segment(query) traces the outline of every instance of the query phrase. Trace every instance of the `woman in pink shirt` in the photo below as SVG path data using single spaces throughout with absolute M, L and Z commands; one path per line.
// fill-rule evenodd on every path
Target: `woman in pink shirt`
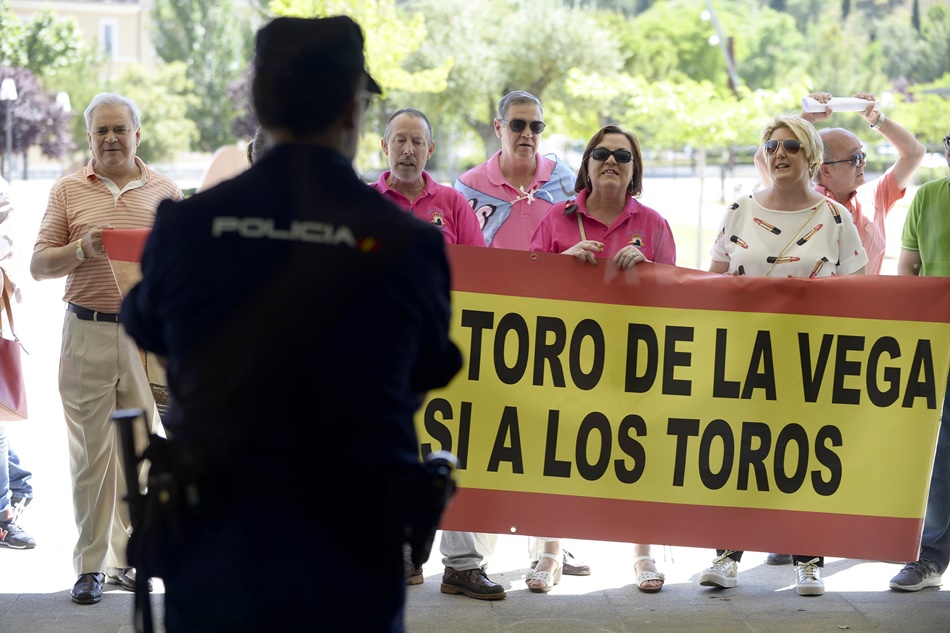
M 643 159 L 636 135 L 615 125 L 608 125 L 597 132 L 587 145 L 575 185 L 577 197 L 552 205 L 542 218 L 532 237 L 529 250 L 571 255 L 596 265 L 596 258 L 608 258 L 625 270 L 640 262 L 675 264 L 675 243 L 668 222 L 656 211 L 643 205 L 636 198 L 642 194 Z
M 553 204 L 543 217 L 532 237 L 529 250 L 567 254 L 596 265 L 596 258 L 609 258 L 623 270 L 643 262 L 675 264 L 675 243 L 668 222 L 657 212 L 634 199 L 642 193 L 643 160 L 638 139 L 634 134 L 615 125 L 608 125 L 597 132 L 587 145 L 575 185 L 576 198 Z M 658 572 L 650 553 L 651 545 L 635 544 L 634 560 L 638 589 L 650 593 L 661 591 L 665 576 Z M 557 577 L 557 569 L 546 569 L 553 557 L 539 561 L 537 570 L 527 577 L 529 588 L 543 590 L 543 585 Z M 545 552 L 550 548 L 559 546 L 557 541 L 547 541 Z

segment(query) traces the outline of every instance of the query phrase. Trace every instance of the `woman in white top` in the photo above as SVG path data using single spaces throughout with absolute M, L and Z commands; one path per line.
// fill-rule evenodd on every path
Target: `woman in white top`
M 846 208 L 816 192 L 811 183 L 813 175 L 822 163 L 823 148 L 821 139 L 812 124 L 797 116 L 778 116 L 764 129 L 762 138 L 771 185 L 732 204 L 723 218 L 718 235 L 711 250 L 711 272 L 758 276 L 811 278 L 864 273 L 868 259 L 852 216 Z M 737 567 L 742 555 L 742 551 L 718 550 L 712 565 L 701 573 L 699 581 L 702 586 L 735 587 L 737 583 Z M 825 593 L 820 571 L 823 566 L 823 556 L 793 555 L 797 594 L 813 596 Z
M 778 116 L 764 129 L 762 138 L 772 185 L 735 202 L 726 212 L 712 250 L 711 272 L 778 277 L 821 277 L 845 274 L 864 273 L 867 260 L 853 217 L 843 206 L 817 193 L 811 185 L 812 177 L 822 162 L 822 141 L 812 124 L 797 116 Z

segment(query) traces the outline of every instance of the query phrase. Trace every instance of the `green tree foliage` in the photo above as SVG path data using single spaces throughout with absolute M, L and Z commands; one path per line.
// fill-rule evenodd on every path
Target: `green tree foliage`
M 141 109 L 141 142 L 137 154 L 146 162 L 169 160 L 181 153 L 187 151 L 198 141 L 200 134 L 197 124 L 189 118 L 189 114 L 197 104 L 198 97 L 188 76 L 187 66 L 182 62 L 174 62 L 160 66 L 156 71 L 139 66 L 131 66 L 123 72 L 109 89 L 127 96 L 135 101 Z
M 188 118 L 195 122 L 200 134 L 197 145 L 200 149 L 211 151 L 235 141 L 231 128 L 231 122 L 235 115 L 228 93 L 230 85 L 240 78 L 249 57 L 243 32 L 249 30 L 250 26 L 235 18 L 234 6 L 231 0 L 208 2 L 201 0 L 156 0 L 153 17 L 153 37 L 157 54 L 166 62 L 182 62 L 186 64 L 188 77 L 194 87 L 195 100 L 189 105 Z

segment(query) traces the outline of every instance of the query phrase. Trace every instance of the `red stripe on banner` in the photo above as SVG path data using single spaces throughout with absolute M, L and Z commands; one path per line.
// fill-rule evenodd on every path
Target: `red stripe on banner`
M 103 229 L 102 234 L 102 241 L 104 249 L 111 260 L 117 261 L 140 262 L 145 245 L 151 229 Z
M 443 518 L 442 528 L 477 532 L 659 544 L 768 552 L 789 552 L 803 555 L 828 556 L 901 562 L 918 558 L 923 520 L 914 519 L 727 507 L 701 506 L 476 489 L 460 489 Z M 557 515 L 556 528 L 552 531 L 552 513 Z
M 875 319 L 914 321 L 950 322 L 950 278 L 852 275 L 817 279 L 770 278 L 723 275 L 659 264 L 641 264 L 622 272 L 608 259 L 599 259 L 597 267 L 564 255 L 452 245 L 447 248 L 453 272 L 453 290 L 466 292 L 595 303 L 657 307 L 866 318 L 872 311 Z M 901 289 L 901 302 L 889 299 L 896 289 Z M 741 303 L 736 300 L 736 290 L 743 290 Z M 907 285 L 912 283 L 914 292 L 907 293 Z M 807 299 L 802 293 L 807 288 Z

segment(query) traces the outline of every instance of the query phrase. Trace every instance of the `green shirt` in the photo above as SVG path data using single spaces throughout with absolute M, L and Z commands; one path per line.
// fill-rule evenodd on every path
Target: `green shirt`
M 901 242 L 904 250 L 919 252 L 921 263 L 920 275 L 950 277 L 950 177 L 926 183 L 920 187 L 911 203 L 903 229 Z

